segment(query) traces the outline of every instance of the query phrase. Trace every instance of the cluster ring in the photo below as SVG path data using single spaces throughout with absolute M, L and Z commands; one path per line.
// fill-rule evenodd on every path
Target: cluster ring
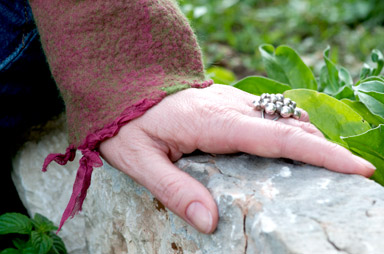
M 252 102 L 256 110 L 261 111 L 262 115 L 262 118 L 265 118 L 265 113 L 269 115 L 277 115 L 273 120 L 277 120 L 281 117 L 286 118 L 292 117 L 295 119 L 300 119 L 301 115 L 301 110 L 295 107 L 297 103 L 288 98 L 285 98 L 283 94 L 275 94 L 263 93 L 259 98 Z

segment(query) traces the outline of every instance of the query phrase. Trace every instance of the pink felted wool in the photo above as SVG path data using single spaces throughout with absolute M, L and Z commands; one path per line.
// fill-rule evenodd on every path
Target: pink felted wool
M 43 47 L 53 75 L 65 101 L 70 145 L 65 154 L 52 154 L 47 157 L 42 170 L 46 171 L 48 164 L 53 161 L 63 165 L 74 159 L 76 150 L 80 150 L 83 156 L 80 160 L 80 165 L 73 188 L 73 192 L 60 224 L 59 230 L 67 219 L 80 211 L 90 183 L 93 168 L 102 165 L 98 150 L 101 142 L 116 135 L 121 127 L 133 119 L 139 117 L 169 94 L 190 87 L 196 88 L 209 86 L 213 81 L 205 80 L 200 50 L 193 32 L 174 0 L 30 0 L 35 20 L 38 27 Z

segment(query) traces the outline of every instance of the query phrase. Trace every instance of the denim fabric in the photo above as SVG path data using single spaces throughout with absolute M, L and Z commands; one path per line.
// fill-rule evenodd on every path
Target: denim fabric
M 1 0 L 0 5 L 0 43 L 1 47 L 0 56 L 0 71 L 7 68 L 22 55 L 23 51 L 27 48 L 30 43 L 37 35 L 37 30 L 34 24 L 31 11 L 26 0 L 19 0 L 13 1 L 5 0 Z
M 27 0 L 0 0 L 0 188 L 1 198 L 0 214 L 7 212 L 18 212 L 26 214 L 26 211 L 19 198 L 11 178 L 12 163 L 11 158 L 25 139 L 27 132 L 32 126 L 44 123 L 49 119 L 63 111 L 64 106 L 50 72 L 40 43 L 38 33 Z M 0 249 L 13 246 L 11 240 L 0 236 Z
M 34 23 L 32 12 L 27 0 L 0 0 L 0 133 L 1 143 L 11 150 L 15 150 L 18 144 L 22 142 L 23 135 L 31 126 L 40 124 L 63 111 L 64 106 L 54 82 L 51 76 L 39 39 L 37 29 Z

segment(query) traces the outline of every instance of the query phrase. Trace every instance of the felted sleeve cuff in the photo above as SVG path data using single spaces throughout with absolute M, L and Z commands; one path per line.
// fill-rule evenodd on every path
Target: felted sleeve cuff
M 140 116 L 170 93 L 191 87 L 205 87 L 212 84 L 212 80 L 205 80 L 201 52 L 193 32 L 186 19 L 182 14 L 174 0 L 29 0 L 38 27 L 43 47 L 53 75 L 65 102 L 70 145 L 65 154 L 52 154 L 47 157 L 43 166 L 43 172 L 52 160 L 62 165 L 74 159 L 76 149 L 83 153 L 70 201 L 63 215 L 59 229 L 67 218 L 74 215 L 80 210 L 90 184 L 93 167 L 102 166 L 98 150 L 101 141 L 116 135 L 121 127 L 131 120 Z

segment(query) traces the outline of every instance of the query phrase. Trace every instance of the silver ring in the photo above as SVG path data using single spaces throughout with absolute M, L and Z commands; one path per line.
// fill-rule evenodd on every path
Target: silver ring
M 265 113 L 269 115 L 276 115 L 276 117 L 272 120 L 277 121 L 280 117 L 285 118 L 293 117 L 295 119 L 300 119 L 301 115 L 301 110 L 295 107 L 297 103 L 288 98 L 286 98 L 281 94 L 275 94 L 263 93 L 259 98 L 252 102 L 256 110 L 261 111 L 262 118 L 265 119 Z

